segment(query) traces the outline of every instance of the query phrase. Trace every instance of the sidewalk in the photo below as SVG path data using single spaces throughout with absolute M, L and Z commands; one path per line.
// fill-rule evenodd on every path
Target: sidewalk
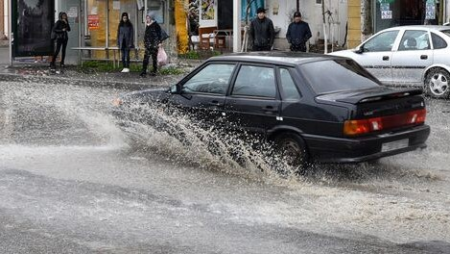
M 119 89 L 132 89 L 132 90 L 157 87 L 168 87 L 182 78 L 185 74 L 177 75 L 159 75 L 154 77 L 148 76 L 142 79 L 139 75 L 139 72 L 121 73 L 119 69 L 115 72 L 109 72 L 85 73 L 78 71 L 77 66 L 67 66 L 63 72 L 59 74 L 50 73 L 49 64 L 45 62 L 35 62 L 33 58 L 27 59 L 23 59 L 23 61 L 15 61 L 13 66 L 9 66 L 9 51 L 8 47 L 0 47 L 0 81 L 19 81 L 28 80 L 34 82 L 47 82 L 66 83 L 75 85 L 92 86 L 107 86 Z M 171 65 L 177 68 L 181 68 L 186 73 L 192 70 L 203 62 L 196 60 L 179 60 L 178 64 Z

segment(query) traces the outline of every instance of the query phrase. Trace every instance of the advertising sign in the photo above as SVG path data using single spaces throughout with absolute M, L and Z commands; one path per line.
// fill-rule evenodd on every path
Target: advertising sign
M 54 46 L 51 39 L 51 32 L 54 22 L 54 1 L 50 0 L 19 0 L 17 1 L 11 1 L 13 10 L 12 17 L 12 29 L 14 33 L 13 52 L 13 57 L 36 56 L 43 56 L 52 54 Z
M 432 1 L 428 0 L 426 3 L 426 19 L 435 19 L 436 17 L 436 7 L 434 1 Z
M 99 28 L 99 16 L 96 14 L 92 14 L 88 15 L 88 29 L 91 30 L 95 30 Z

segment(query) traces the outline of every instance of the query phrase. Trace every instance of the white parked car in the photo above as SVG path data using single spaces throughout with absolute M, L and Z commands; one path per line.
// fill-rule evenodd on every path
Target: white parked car
M 426 93 L 431 96 L 437 98 L 448 98 L 450 93 L 450 26 L 437 26 L 423 25 L 421 26 L 403 26 L 390 28 L 380 31 L 354 49 L 334 52 L 329 54 L 340 56 L 348 57 L 354 60 L 364 67 L 376 77 L 384 84 L 424 86 Z

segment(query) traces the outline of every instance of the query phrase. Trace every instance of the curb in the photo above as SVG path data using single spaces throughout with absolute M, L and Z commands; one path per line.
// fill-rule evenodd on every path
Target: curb
M 107 87 L 115 89 L 128 90 L 140 90 L 144 89 L 166 87 L 166 85 L 156 84 L 154 83 L 162 83 L 160 82 L 151 82 L 154 84 L 148 84 L 128 82 L 122 81 L 101 81 L 95 80 L 77 79 L 72 77 L 68 78 L 62 77 L 49 77 L 43 76 L 25 75 L 6 73 L 0 73 L 0 81 L 18 81 L 22 82 L 25 81 L 32 82 L 36 82 L 51 83 L 56 81 L 57 83 L 77 86 L 92 87 Z M 149 83 L 152 81 L 149 78 Z

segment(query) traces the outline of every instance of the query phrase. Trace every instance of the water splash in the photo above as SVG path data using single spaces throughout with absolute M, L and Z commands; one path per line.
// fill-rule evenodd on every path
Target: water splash
M 131 104 L 121 108 L 118 114 L 127 117 L 118 119 L 117 124 L 129 135 L 132 147 L 140 149 L 146 149 L 180 163 L 193 165 L 192 166 L 225 172 L 229 174 L 244 176 L 261 181 L 276 181 L 295 177 L 295 169 L 286 165 L 280 155 L 275 152 L 270 143 L 263 141 L 252 135 L 242 132 L 230 132 L 225 130 L 217 125 L 207 126 L 204 121 L 200 121 L 193 116 L 163 105 L 150 104 L 142 105 Z

